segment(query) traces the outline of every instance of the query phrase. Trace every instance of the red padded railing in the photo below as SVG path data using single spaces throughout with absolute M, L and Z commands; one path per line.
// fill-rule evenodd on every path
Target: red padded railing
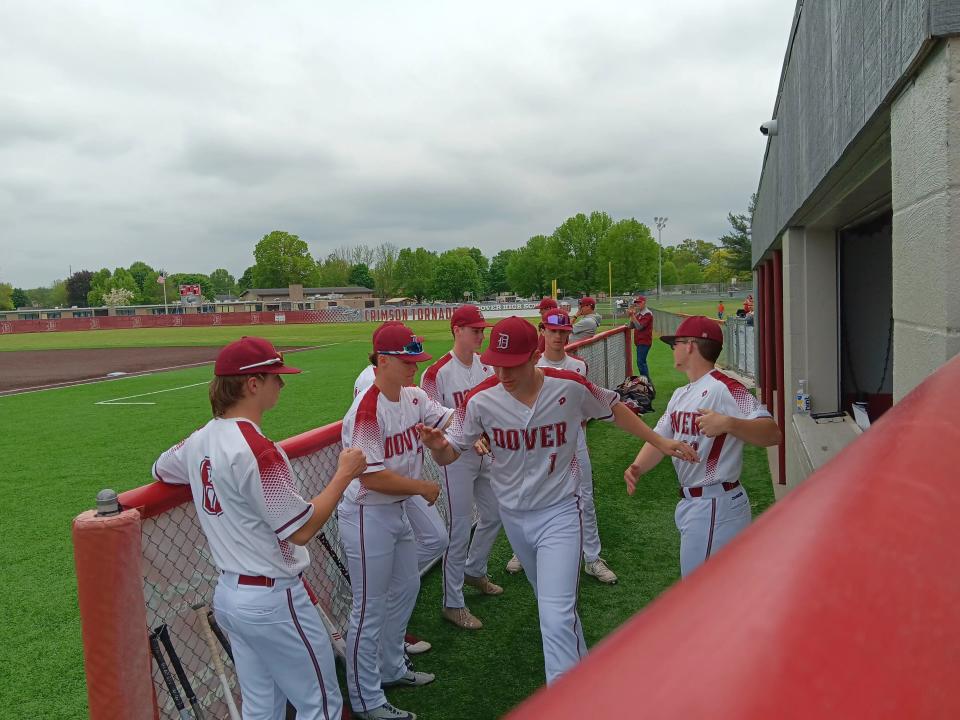
M 834 718 L 960 718 L 960 690 L 954 677 L 960 664 L 960 578 L 955 565 L 960 538 L 956 509 L 960 504 L 960 425 L 955 418 L 960 401 L 960 357 L 956 357 L 885 414 L 872 428 L 765 514 L 736 540 L 605 641 L 573 671 L 511 713 L 511 719 L 600 717 L 703 718 L 722 720 Z

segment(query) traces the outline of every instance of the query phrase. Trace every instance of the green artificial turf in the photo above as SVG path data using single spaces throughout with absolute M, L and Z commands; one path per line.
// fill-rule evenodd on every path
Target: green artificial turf
M 0 398 L 0 416 L 5 420 L 0 442 L 0 489 L 3 499 L 0 553 L 0 718 L 86 718 L 86 696 L 70 532 L 72 518 L 93 506 L 95 494 L 106 486 L 121 491 L 149 482 L 149 468 L 158 454 L 209 419 L 205 383 L 212 373 L 208 366 Z M 543 664 L 535 602 L 524 575 L 509 576 L 502 570 L 511 552 L 502 535 L 490 560 L 491 575 L 507 589 L 500 598 L 477 597 L 468 587 L 468 604 L 487 625 L 476 634 L 459 630 L 440 619 L 440 572 L 431 572 L 425 579 L 410 629 L 434 643 L 434 650 L 418 659 L 418 667 L 437 673 L 438 681 L 429 687 L 390 692 L 393 702 L 428 719 L 497 718 L 543 683 Z M 640 442 L 605 423 L 593 423 L 589 433 L 603 554 L 620 577 L 618 586 L 603 586 L 585 574 L 582 579 L 581 612 L 588 644 L 595 644 L 678 578 L 678 537 L 672 521 L 677 482 L 668 463 L 648 475 L 633 498 L 626 496 L 621 475 Z M 353 380 L 366 363 L 371 325 L 275 326 L 255 329 L 285 345 L 340 344 L 290 355 L 290 362 L 306 370 L 303 375 L 290 377 L 278 408 L 264 418 L 264 431 L 276 440 L 340 419 L 350 404 Z M 12 337 L 42 340 L 50 347 L 78 347 L 95 337 L 114 346 L 220 344 L 251 330 L 247 328 L 176 329 L 142 331 L 128 330 Z M 773 495 L 763 450 L 747 449 L 744 478 L 757 514 L 772 503 Z M 659 393 L 655 406 L 659 412 L 682 377 L 672 369 L 666 346 L 650 351 L 651 371 Z M 445 322 L 410 323 L 426 337 L 427 350 L 438 355 L 449 348 L 449 328 Z M 96 404 L 134 395 L 155 405 Z

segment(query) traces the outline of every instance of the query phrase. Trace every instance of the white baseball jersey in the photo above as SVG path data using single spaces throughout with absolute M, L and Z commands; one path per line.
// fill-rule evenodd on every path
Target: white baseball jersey
M 416 425 L 422 423 L 430 427 L 442 427 L 453 415 L 453 410 L 442 406 L 430 399 L 423 390 L 417 387 L 401 387 L 399 402 L 391 402 L 374 384 L 356 397 L 343 421 L 342 430 L 342 447 L 357 447 L 364 451 L 367 462 L 366 474 L 388 469 L 406 477 L 420 479 L 422 475 L 423 447 Z M 390 495 L 373 491 L 362 484 L 362 475 L 352 481 L 343 495 L 344 499 L 359 504 L 368 505 L 393 503 L 406 499 L 409 495 Z
M 354 385 L 354 399 L 375 382 L 375 366 L 369 365 L 358 375 Z
M 742 466 L 742 441 L 731 435 L 719 435 L 711 439 L 701 434 L 697 425 L 701 408 L 741 419 L 752 419 L 772 416 L 768 411 L 741 383 L 714 369 L 695 382 L 677 389 L 673 394 L 663 415 L 655 427 L 655 431 L 662 436 L 687 442 L 699 452 L 700 463 L 693 463 L 672 459 L 680 484 L 685 487 L 697 487 L 739 480 Z
M 426 369 L 422 375 L 420 385 L 430 398 L 441 405 L 451 408 L 461 408 L 465 403 L 467 394 L 475 387 L 493 374 L 493 369 L 480 361 L 479 355 L 474 354 L 472 363 L 469 367 L 461 363 L 451 350 Z
M 190 485 L 198 516 L 217 567 L 222 571 L 279 578 L 298 575 L 309 563 L 309 554 L 305 548 L 289 542 L 287 538 L 304 525 L 313 513 L 314 507 L 301 496 L 287 457 L 279 446 L 265 437 L 253 422 L 240 418 L 215 418 L 185 440 L 163 453 L 153 465 L 153 477 L 166 483 Z
M 544 354 L 539 358 L 537 364 L 538 367 L 549 367 L 555 369 L 573 372 L 585 378 L 587 377 L 587 363 L 583 360 L 569 354 L 565 353 L 563 359 L 559 362 L 550 361 Z M 578 451 L 586 451 L 587 447 L 585 430 L 581 427 L 578 439 Z
M 545 367 L 543 384 L 533 408 L 526 406 L 506 391 L 494 375 L 471 392 L 464 407 L 459 409 L 446 438 L 461 452 L 472 452 L 473 443 L 485 432 L 490 439 L 492 462 L 491 483 L 500 505 L 510 510 L 530 510 L 548 507 L 574 495 L 580 482 L 575 459 L 577 434 L 586 419 L 612 417 L 612 408 L 619 400 L 617 393 L 596 386 L 575 373 Z

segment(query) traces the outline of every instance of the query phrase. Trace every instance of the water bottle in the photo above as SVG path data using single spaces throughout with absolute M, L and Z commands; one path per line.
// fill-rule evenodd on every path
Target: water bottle
M 795 412 L 798 414 L 809 414 L 810 410 L 810 397 L 807 391 L 807 382 L 805 379 L 801 379 L 795 396 Z

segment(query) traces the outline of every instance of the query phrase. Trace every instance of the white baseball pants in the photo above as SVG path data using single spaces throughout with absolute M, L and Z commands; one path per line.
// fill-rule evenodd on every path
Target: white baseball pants
M 368 712 L 388 702 L 380 683 L 394 681 L 405 675 L 404 638 L 407 625 L 415 605 L 420 585 L 414 536 L 402 502 L 365 506 L 343 501 L 338 508 L 339 529 L 347 558 L 353 596 L 353 601 L 346 641 L 347 682 L 351 704 L 355 711 Z
M 500 507 L 501 519 L 511 545 L 520 560 L 537 598 L 545 664 L 546 682 L 551 684 L 563 673 L 575 665 L 587 652 L 577 605 L 582 547 L 581 511 L 579 498 L 575 496 L 544 509 L 515 511 Z
M 443 607 L 460 608 L 465 606 L 463 594 L 464 574 L 482 576 L 487 574 L 487 561 L 501 526 L 498 503 L 490 485 L 489 476 L 490 460 L 484 461 L 479 457 L 465 454 L 455 462 L 442 468 L 445 499 L 449 521 L 449 542 L 442 564 L 444 590 Z M 471 530 L 474 514 L 474 502 L 477 508 L 479 520 L 471 543 Z
M 273 587 L 238 585 L 238 575 L 224 572 L 216 587 L 213 604 L 216 620 L 229 636 L 242 697 L 242 720 L 282 720 L 286 717 L 285 708 L 287 699 L 297 708 L 297 717 L 306 720 L 340 720 L 343 700 L 338 685 L 333 652 L 329 636 L 299 577 L 278 579 Z
M 684 498 L 679 501 L 675 511 L 675 522 L 681 536 L 680 554 L 681 576 L 685 577 L 707 560 L 710 556 L 730 541 L 735 535 L 748 526 L 751 520 L 751 509 L 746 491 L 741 485 L 725 492 L 720 484 L 704 487 L 704 496 L 696 498 Z
M 595 561 L 600 557 L 601 549 L 594 496 L 594 489 L 592 475 L 592 466 L 586 441 L 586 429 L 581 427 L 579 435 L 576 456 L 580 478 L 580 483 L 579 487 L 581 498 L 583 529 L 583 555 L 586 562 L 591 563 Z
M 444 553 L 448 545 L 448 532 L 446 523 L 440 515 L 435 505 L 428 505 L 427 501 L 420 495 L 411 496 L 402 502 L 415 537 L 418 567 L 421 571 Z

